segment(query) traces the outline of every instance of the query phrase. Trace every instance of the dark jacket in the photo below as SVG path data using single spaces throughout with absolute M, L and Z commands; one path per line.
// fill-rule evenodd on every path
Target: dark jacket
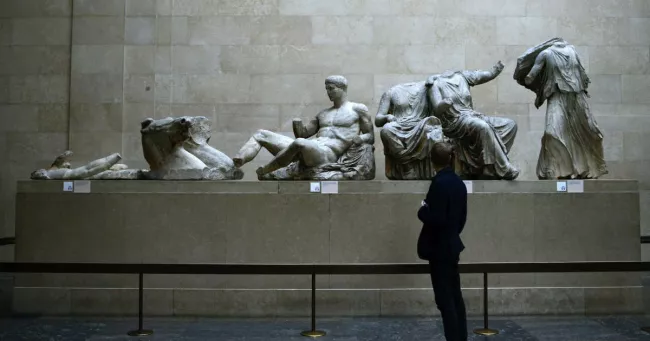
M 450 168 L 446 168 L 439 171 L 433 179 L 425 200 L 427 205 L 420 208 L 418 212 L 418 218 L 424 223 L 418 241 L 417 249 L 419 257 L 424 260 L 458 258 L 465 247 L 460 237 L 466 221 L 467 211 L 467 189 L 460 177 Z

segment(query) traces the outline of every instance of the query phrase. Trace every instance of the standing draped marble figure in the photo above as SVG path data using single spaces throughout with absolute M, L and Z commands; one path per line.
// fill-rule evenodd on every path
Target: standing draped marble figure
M 587 104 L 589 78 L 574 47 L 561 38 L 555 38 L 529 49 L 519 58 L 514 77 L 518 83 L 537 93 L 535 104 L 538 109 L 546 100 L 547 106 L 545 129 L 537 166 L 537 175 L 539 179 L 568 179 L 573 178 L 584 179 L 597 178 L 608 173 L 603 153 L 603 136 Z
M 509 160 L 508 154 L 514 142 L 517 132 L 517 123 L 511 119 L 507 118 L 487 116 L 474 110 L 470 87 L 479 85 L 495 79 L 502 71 L 504 66 L 499 62 L 491 71 L 463 71 L 449 72 L 429 77 L 426 85 L 431 87 L 430 95 L 436 115 L 442 123 L 443 131 L 445 135 L 453 140 L 456 147 L 456 154 L 461 167 L 460 174 L 470 179 L 483 178 L 514 180 L 519 176 L 519 170 Z

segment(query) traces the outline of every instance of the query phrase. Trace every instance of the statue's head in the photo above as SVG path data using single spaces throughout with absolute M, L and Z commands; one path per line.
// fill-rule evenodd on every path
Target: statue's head
M 168 118 L 153 120 L 155 119 L 148 118 L 141 122 L 141 133 L 143 138 L 161 138 L 164 140 L 168 140 L 174 144 L 178 144 L 183 142 L 189 138 L 189 130 L 192 124 L 192 121 L 186 117 L 181 117 L 177 118 L 167 117 Z
M 168 117 L 161 119 L 153 119 L 149 118 L 141 122 L 141 129 L 143 154 L 152 171 L 161 167 L 169 154 L 170 154 L 190 138 L 190 129 L 192 121 L 185 117 L 176 118 Z
M 347 87 L 348 83 L 346 78 L 342 76 L 337 75 L 333 75 L 326 78 L 325 85 L 328 96 L 331 101 L 339 100 L 345 97 L 347 93 Z

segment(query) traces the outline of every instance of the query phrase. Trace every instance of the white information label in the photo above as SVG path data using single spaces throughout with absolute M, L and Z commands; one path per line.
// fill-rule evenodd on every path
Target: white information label
M 467 193 L 469 194 L 473 193 L 473 181 L 464 181 L 465 184 L 467 189 Z
M 66 192 L 73 192 L 74 188 L 73 182 L 69 181 L 67 181 L 63 183 L 63 191 Z
M 321 184 L 321 193 L 326 194 L 338 194 L 339 190 L 338 185 L 338 181 L 322 181 Z
M 74 185 L 73 185 L 75 194 L 76 193 L 90 193 L 91 191 L 91 181 L 87 180 L 77 180 L 79 181 L 74 181 Z
M 583 193 L 584 191 L 584 181 L 582 180 L 571 180 L 567 181 L 567 191 L 570 193 Z
M 557 182 L 557 192 L 567 192 L 567 182 L 566 182 L 560 181 L 562 182 Z
M 310 185 L 310 192 L 313 193 L 320 193 L 321 191 L 321 184 L 318 182 L 311 182 Z

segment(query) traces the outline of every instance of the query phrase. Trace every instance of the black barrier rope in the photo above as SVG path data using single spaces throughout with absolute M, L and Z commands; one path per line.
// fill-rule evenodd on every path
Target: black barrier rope
M 298 264 L 171 264 L 119 263 L 56 263 L 20 262 L 0 262 L 0 272 L 11 273 L 64 273 L 87 274 L 137 274 L 142 273 L 147 274 L 170 275 L 174 274 L 183 275 L 217 274 L 222 275 L 309 275 L 313 273 L 317 275 L 386 275 L 409 274 L 429 274 L 429 264 L 418 263 L 386 264 L 377 263 L 373 264 L 320 264 L 316 265 Z M 650 262 L 630 261 L 604 262 L 563 262 L 497 263 L 465 263 L 459 264 L 460 273 L 489 274 L 524 273 L 570 273 L 593 272 L 650 272 Z
M 6 237 L 4 238 L 0 238 L 0 246 L 13 245 L 15 245 L 15 237 Z

